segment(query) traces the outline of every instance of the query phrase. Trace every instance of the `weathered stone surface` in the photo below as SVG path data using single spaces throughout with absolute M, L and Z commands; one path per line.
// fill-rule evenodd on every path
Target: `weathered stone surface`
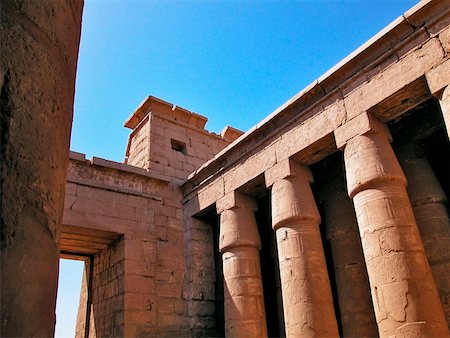
M 450 224 L 449 215 L 446 206 L 447 198 L 441 186 L 428 161 L 422 156 L 413 143 L 400 150 L 400 162 L 408 180 L 408 185 L 407 189 L 423 244 L 444 310 L 447 320 L 448 325 L 450 326 Z
M 372 294 L 380 337 L 391 337 L 406 322 L 412 327 L 423 325 L 420 332 L 430 336 L 448 336 L 448 330 L 442 308 L 425 254 L 409 199 L 406 192 L 406 179 L 385 134 L 371 131 L 348 140 L 344 152 L 348 192 L 349 196 L 353 198 Z
M 286 333 L 287 337 L 339 336 L 334 312 L 332 297 L 319 228 L 320 216 L 310 186 L 311 174 L 307 168 L 287 160 L 282 165 L 275 166 L 273 171 L 268 172 L 266 182 L 273 184 L 271 193 L 272 209 L 272 226 L 276 233 L 281 285 Z
M 324 210 L 327 239 L 330 241 L 336 282 L 339 309 L 343 337 L 378 337 L 378 332 L 374 314 L 367 274 L 355 213 L 350 199 L 344 190 L 344 182 L 340 180 L 335 180 L 326 191 L 324 205 Z
M 52 336 L 58 252 L 64 257 L 89 260 L 80 301 L 77 336 L 178 337 L 244 336 L 267 337 L 266 321 L 276 312 L 278 324 L 267 327 L 289 337 L 338 336 L 376 336 L 375 321 L 382 337 L 448 336 L 436 286 L 448 314 L 448 212 L 444 203 L 450 187 L 442 150 L 447 149 L 443 139 L 444 123 L 439 118 L 437 101 L 449 128 L 449 8 L 445 1 L 422 1 L 245 134 L 227 126 L 219 136 L 204 129 L 207 118 L 154 97 L 147 97 L 125 124 L 131 131 L 124 164 L 94 157 L 91 161 L 79 153 L 70 153 L 62 229 L 59 224 L 65 174 L 74 78 L 82 2 L 55 3 L 26 1 L 2 3 L 2 50 L 6 51 L 1 63 L 2 135 L 2 288 L 2 335 Z M 413 139 L 426 148 L 431 166 L 412 158 L 402 165 L 409 179 L 410 204 L 405 188 L 407 182 L 388 141 L 391 137 L 388 127 L 381 121 L 389 123 L 395 136 L 408 129 L 401 142 L 407 144 Z M 336 170 L 334 151 L 344 149 L 348 194 L 353 198 L 355 214 L 342 189 L 328 188 L 337 173 L 320 174 L 315 184 L 307 166 Z M 17 256 L 36 279 L 32 287 L 17 270 Z M 419 116 L 424 125 L 411 128 L 410 120 Z M 267 207 L 269 192 L 273 200 L 269 208 L 255 213 L 257 205 Z M 313 193 L 320 192 L 320 207 L 316 205 Z M 47 80 L 38 88 L 33 84 L 40 78 Z M 335 308 L 330 286 L 337 292 Z M 322 234 L 319 226 L 321 218 L 326 222 Z M 365 268 L 368 272 L 371 289 L 369 293 Z
M 75 75 L 80 35 L 83 1 L 61 1 L 2 1 L 0 14 L 1 38 L 0 84 L 1 88 L 1 224 L 1 336 L 52 336 L 54 331 L 56 292 L 58 272 L 58 241 L 60 230 L 69 147 L 70 130 L 72 121 Z M 34 277 L 30 285 L 30 276 Z
M 267 337 L 267 333 L 259 252 L 261 243 L 254 214 L 255 201 L 236 192 L 223 198 L 217 202 L 217 211 L 220 215 L 220 225 L 219 248 L 222 254 L 223 264 L 225 321 L 225 333 L 227 337 Z

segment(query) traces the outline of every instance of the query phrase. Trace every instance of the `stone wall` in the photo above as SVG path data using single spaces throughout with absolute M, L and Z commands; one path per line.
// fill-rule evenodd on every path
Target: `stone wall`
M 92 307 L 90 317 L 90 336 L 147 336 L 157 334 L 161 336 L 185 336 L 187 331 L 187 306 L 184 293 L 185 277 L 185 256 L 184 249 L 182 215 L 179 190 L 165 176 L 149 173 L 143 169 L 123 164 L 95 158 L 91 161 L 86 160 L 82 154 L 72 153 L 69 169 L 68 182 L 61 240 L 61 250 L 75 254 L 88 254 L 93 256 L 93 272 L 91 289 Z
M 216 269 L 221 269 L 216 265 L 214 252 L 219 249 L 214 246 L 213 230 L 213 226 L 217 227 L 217 224 L 211 224 L 200 219 L 185 219 L 185 234 L 184 243 L 186 250 L 187 277 L 186 294 L 186 298 L 188 302 L 188 325 L 194 337 L 212 337 L 221 332 L 217 330 L 220 323 L 216 322 L 217 315 L 220 311 L 222 304 L 217 302 L 216 288 L 216 284 L 221 282 L 217 278 Z M 222 278 L 221 274 L 217 275 Z
M 91 316 L 89 337 L 117 337 L 124 336 L 125 316 L 124 300 L 125 296 L 124 291 L 125 284 L 124 282 L 125 264 L 124 257 L 123 238 L 119 237 L 118 239 L 96 254 L 93 259 L 92 284 L 92 289 L 90 290 L 92 299 L 90 318 Z
M 242 132 L 230 127 L 225 128 L 221 135 L 214 134 L 204 129 L 207 119 L 202 116 L 154 97 L 149 96 L 125 123 L 126 127 L 133 129 L 127 146 L 125 163 L 141 167 L 156 173 L 164 174 L 179 184 L 185 181 L 189 175 L 214 156 L 242 134 Z
M 150 128 L 149 117 L 147 117 L 133 130 L 130 136 L 130 140 L 126 152 L 127 156 L 126 163 L 135 166 L 143 168 L 150 168 L 150 158 L 149 154 L 150 150 L 150 144 L 149 140 L 150 136 Z
M 90 268 L 92 263 L 90 259 L 87 259 L 84 264 L 82 276 L 80 295 L 77 316 L 75 334 L 75 338 L 85 338 L 86 327 L 87 321 L 86 322 L 87 309 L 90 305 L 90 301 L 88 297 L 91 297 L 88 293 L 89 288 Z

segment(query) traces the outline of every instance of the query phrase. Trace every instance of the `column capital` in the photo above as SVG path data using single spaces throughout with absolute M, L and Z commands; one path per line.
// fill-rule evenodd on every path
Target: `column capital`
M 271 192 L 272 200 L 272 226 L 274 230 L 294 221 L 298 224 L 311 222 L 320 224 L 320 217 L 311 188 L 310 184 L 313 180 L 312 174 L 308 167 L 297 163 L 291 160 L 285 160 L 267 170 L 265 174 L 267 187 L 272 186 Z
M 243 208 L 248 209 L 254 211 L 258 211 L 257 203 L 255 199 L 249 196 L 247 196 L 236 191 L 232 191 L 216 201 L 216 208 L 218 215 L 227 210 L 234 208 Z
M 392 137 L 388 128 L 386 124 L 379 120 L 375 118 L 367 112 L 365 112 L 347 122 L 343 125 L 336 129 L 334 132 L 336 144 L 338 149 L 344 148 L 348 141 L 357 136 L 360 136 L 370 132 L 373 132 L 385 135 L 386 138 L 390 141 L 392 141 Z
M 276 164 L 272 167 L 265 171 L 264 175 L 265 177 L 266 187 L 271 187 L 276 181 L 292 176 L 302 178 L 306 180 L 310 183 L 314 182 L 312 174 L 310 170 L 307 166 L 300 164 L 288 158 Z
M 261 246 L 261 242 L 254 213 L 257 209 L 257 204 L 254 199 L 234 191 L 231 193 L 226 195 L 217 201 L 216 204 L 217 211 L 220 215 L 220 225 L 219 248 L 220 252 L 225 252 L 237 247 L 254 247 L 260 250 Z

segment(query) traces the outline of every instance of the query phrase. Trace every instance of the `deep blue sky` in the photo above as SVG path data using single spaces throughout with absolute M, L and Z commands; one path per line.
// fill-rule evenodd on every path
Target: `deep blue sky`
M 245 131 L 257 123 L 362 44 L 417 2 L 412 0 L 364 1 L 215 1 L 87 0 L 85 4 L 76 89 L 75 110 L 71 149 L 81 152 L 122 162 L 129 132 L 122 124 L 147 95 L 153 95 L 208 117 L 207 130 L 218 132 L 228 124 Z
M 123 160 L 129 130 L 123 127 L 123 122 L 149 94 L 209 117 L 207 129 L 218 133 L 227 124 L 245 131 L 257 123 L 419 1 L 414 0 L 302 1 L 239 1 L 111 0 L 85 0 L 77 78 L 71 150 L 86 153 L 88 157 L 96 156 L 119 161 Z M 74 328 L 63 316 L 70 313 L 70 306 L 77 308 L 80 285 L 70 273 L 81 275 L 81 269 L 62 262 L 61 285 L 68 284 L 67 289 L 59 294 L 57 337 L 73 336 Z M 75 294 L 75 298 L 64 300 L 71 292 Z

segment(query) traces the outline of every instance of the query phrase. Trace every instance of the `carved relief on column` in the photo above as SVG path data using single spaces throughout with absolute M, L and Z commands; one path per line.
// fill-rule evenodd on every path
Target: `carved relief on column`
M 271 194 L 272 202 L 272 226 L 276 232 L 285 324 L 287 337 L 339 337 L 335 316 L 331 291 L 319 227 L 320 217 L 310 186 L 312 175 L 308 169 L 289 160 L 285 160 L 265 172 L 266 186 L 272 186 Z
M 335 131 L 336 143 L 339 148 L 345 147 L 344 154 L 348 192 L 354 203 L 368 274 L 380 337 L 420 337 L 424 336 L 443 337 L 448 336 L 448 330 L 443 312 L 417 227 L 412 209 L 406 190 L 406 178 L 389 143 L 390 135 L 386 125 L 367 114 L 362 114 Z
M 420 149 L 411 144 L 402 147 L 399 152 L 399 158 L 402 167 L 408 180 L 408 185 L 407 190 L 412 204 L 413 210 L 425 249 L 430 266 L 445 313 L 448 325 L 450 326 L 450 225 L 449 216 L 446 205 L 447 198 L 427 159 L 422 156 Z
M 256 202 L 250 198 L 235 192 L 225 196 L 216 203 L 217 211 L 220 215 L 220 224 L 219 247 L 222 254 L 223 262 L 224 290 L 225 324 L 225 333 L 227 337 L 267 337 L 267 333 L 260 262 L 259 251 L 261 242 L 254 214 L 256 207 Z
M 343 337 L 378 337 L 378 332 L 374 314 L 366 268 L 354 209 L 351 201 L 344 188 L 345 182 L 341 176 L 325 186 L 322 192 L 327 238 L 331 245 L 340 315 Z

